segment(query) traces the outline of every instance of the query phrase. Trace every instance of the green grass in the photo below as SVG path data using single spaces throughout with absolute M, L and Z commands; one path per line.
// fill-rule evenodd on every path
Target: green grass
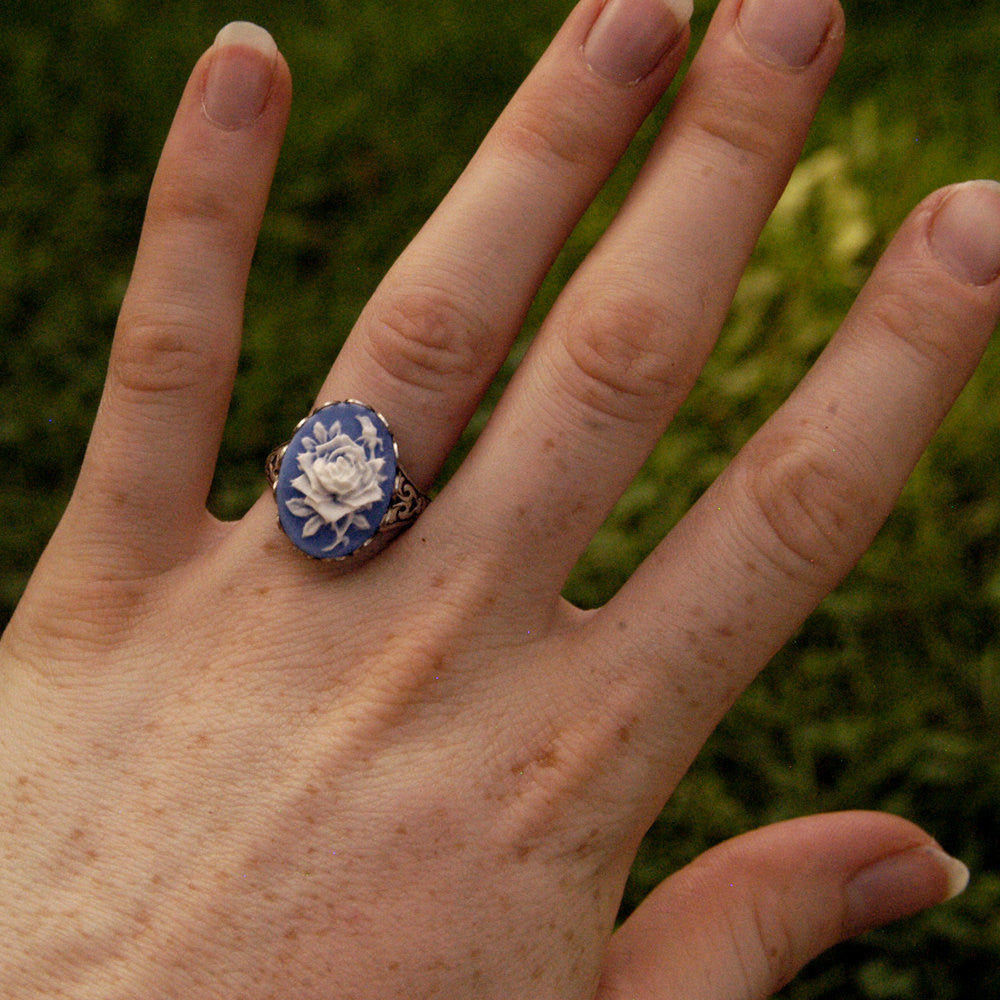
M 0 494 L 0 615 L 9 613 L 68 496 L 85 444 L 158 150 L 188 69 L 222 24 L 235 17 L 257 19 L 273 31 L 293 67 L 297 100 L 250 288 L 245 351 L 212 503 L 221 516 L 237 516 L 257 496 L 262 457 L 307 406 L 323 370 L 376 282 L 440 199 L 568 9 L 569 3 L 397 2 L 190 3 L 104 0 L 69 7 L 49 1 L 17 5 L 0 26 L 0 318 L 4 347 L 0 361 L 0 459 L 6 476 Z M 998 354 L 994 349 L 928 452 L 887 527 L 852 576 L 817 612 L 720 727 L 645 843 L 628 889 L 626 912 L 664 874 L 712 843 L 757 824 L 811 811 L 852 807 L 889 809 L 922 823 L 975 871 L 968 894 L 940 910 L 842 947 L 814 965 L 784 993 L 790 998 L 1000 998 L 995 969 L 1000 958 L 1000 736 L 1000 516 Z M 892 231 L 918 199 L 945 182 L 1000 174 L 1000 12 L 990 2 L 849 2 L 848 55 L 824 105 L 789 194 L 763 237 L 717 350 L 691 399 L 572 577 L 567 594 L 583 605 L 602 603 L 790 390 L 830 335 Z M 541 295 L 525 336 L 610 217 L 667 106 L 648 123 L 624 165 L 574 235 Z M 695 34 L 702 32 L 710 8 L 698 4 Z

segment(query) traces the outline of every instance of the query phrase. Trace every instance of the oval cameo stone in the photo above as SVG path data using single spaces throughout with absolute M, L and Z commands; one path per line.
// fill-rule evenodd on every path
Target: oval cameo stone
M 374 537 L 390 505 L 394 489 L 397 461 L 393 438 L 383 418 L 373 409 L 352 400 L 326 405 L 307 418 L 297 430 L 283 455 L 275 488 L 279 520 L 284 531 L 298 548 L 314 558 L 343 558 L 355 552 Z

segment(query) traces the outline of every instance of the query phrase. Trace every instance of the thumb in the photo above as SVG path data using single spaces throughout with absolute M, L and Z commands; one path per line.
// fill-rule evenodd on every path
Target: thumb
M 955 897 L 968 883 L 968 869 L 945 853 L 927 834 L 901 818 L 878 813 L 848 812 L 808 817 L 770 826 L 739 837 L 710 850 L 657 887 L 611 940 L 596 1000 L 667 1000 L 680 996 L 694 1000 L 757 1000 L 780 990 L 808 961 L 838 942 Z

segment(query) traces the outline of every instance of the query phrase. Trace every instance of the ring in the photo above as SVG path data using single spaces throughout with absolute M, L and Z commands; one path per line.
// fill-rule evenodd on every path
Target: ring
M 355 399 L 321 404 L 298 424 L 290 441 L 271 452 L 266 461 L 266 473 L 276 499 L 279 525 L 295 546 L 313 559 L 343 560 L 378 548 L 411 525 L 430 502 L 399 466 L 397 445 L 383 415 Z

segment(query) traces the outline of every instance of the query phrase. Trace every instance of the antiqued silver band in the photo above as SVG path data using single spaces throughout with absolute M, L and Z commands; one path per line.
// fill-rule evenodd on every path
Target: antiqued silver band
M 264 468 L 276 499 L 279 525 L 295 546 L 313 559 L 351 560 L 362 554 L 380 550 L 387 542 L 413 524 L 430 502 L 399 465 L 397 446 L 384 416 L 357 399 L 320 404 L 297 425 L 291 439 L 269 453 Z

